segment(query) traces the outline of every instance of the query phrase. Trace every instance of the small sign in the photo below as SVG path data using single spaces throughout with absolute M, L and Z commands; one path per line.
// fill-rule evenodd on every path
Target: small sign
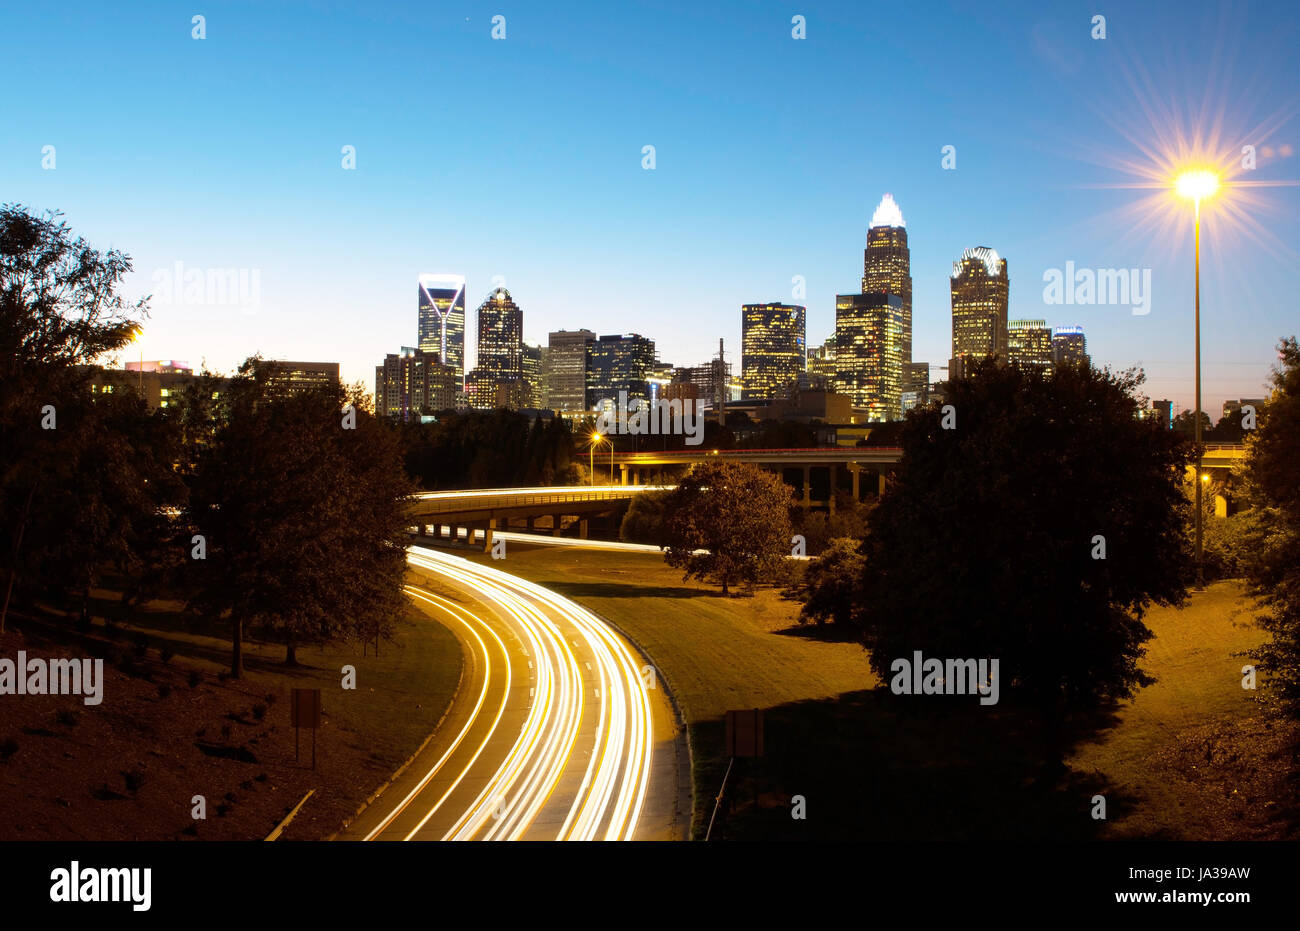
M 732 757 L 762 757 L 764 752 L 764 712 L 758 708 L 757 709 L 726 711 L 726 755 Z
M 293 688 L 292 692 L 291 711 L 291 726 L 299 728 L 305 727 L 314 729 L 320 727 L 321 717 L 321 689 Z

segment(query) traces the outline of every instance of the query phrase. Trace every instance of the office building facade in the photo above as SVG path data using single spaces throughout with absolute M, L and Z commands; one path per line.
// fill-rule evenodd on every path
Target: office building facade
M 835 362 L 835 391 L 848 396 L 854 406 L 865 409 L 869 421 L 897 421 L 902 415 L 903 341 L 903 304 L 900 295 L 873 292 L 860 294 L 836 295 Z
M 1006 260 L 999 257 L 996 251 L 987 247 L 966 248 L 961 259 L 955 263 L 950 281 L 952 321 L 952 356 L 949 366 L 949 377 L 954 378 L 964 377 L 963 369 L 970 361 L 993 357 L 1005 361 L 1007 357 L 1007 333 L 1009 297 L 1009 280 Z
M 1019 319 L 1008 321 L 1008 341 L 1007 356 L 1009 363 L 1025 368 L 1034 368 L 1040 370 L 1045 374 L 1050 375 L 1054 366 L 1053 332 L 1042 319 Z
M 543 406 L 562 412 L 584 411 L 588 409 L 587 392 L 588 361 L 591 344 L 596 340 L 596 333 L 583 329 L 574 331 L 557 331 L 549 333 L 544 376 L 546 395 Z
M 742 306 L 742 363 L 741 367 L 742 393 L 745 398 L 766 401 L 787 396 L 806 369 L 806 309 L 803 305 L 771 304 L 748 304 Z
M 638 334 L 603 335 L 589 344 L 587 372 L 587 410 L 593 410 L 603 401 L 617 401 L 620 391 L 626 391 L 628 400 L 640 398 L 648 401 L 651 397 L 650 379 L 654 372 L 656 363 L 654 341 Z
M 902 212 L 890 194 L 886 193 L 873 213 L 864 252 L 864 269 L 861 289 L 863 293 L 879 292 L 897 295 L 902 303 L 902 330 L 900 338 L 903 364 L 910 363 L 912 359 L 912 278 L 910 274 L 910 255 L 907 232 Z

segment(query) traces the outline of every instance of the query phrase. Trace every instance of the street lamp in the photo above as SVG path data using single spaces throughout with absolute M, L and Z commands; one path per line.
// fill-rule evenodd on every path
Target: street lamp
M 1204 168 L 1185 171 L 1176 177 L 1175 190 L 1180 197 L 1192 200 L 1194 204 L 1195 298 L 1195 408 L 1194 412 L 1196 457 L 1196 475 L 1200 477 L 1202 466 L 1201 360 L 1199 280 L 1200 226 L 1200 211 L 1201 201 L 1214 195 L 1220 187 L 1220 176 L 1215 172 Z M 1202 480 L 1195 483 L 1195 507 L 1196 585 L 1198 590 L 1204 588 L 1203 571 Z
M 594 432 L 591 436 L 589 450 L 589 463 L 590 483 L 594 487 L 594 451 L 597 445 L 602 442 L 608 443 L 610 448 L 610 480 L 611 486 L 614 482 L 614 445 L 611 440 L 605 438 L 598 432 Z

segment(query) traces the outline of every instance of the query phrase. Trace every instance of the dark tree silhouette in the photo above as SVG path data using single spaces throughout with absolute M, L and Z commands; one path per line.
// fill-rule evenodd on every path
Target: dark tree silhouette
M 947 402 L 956 412 L 952 429 L 944 429 L 944 411 L 936 406 L 910 411 L 903 433 L 904 455 L 897 475 L 870 518 L 857 619 L 875 671 L 888 682 L 893 660 L 919 650 L 928 658 L 999 658 L 1002 696 L 1013 694 L 1042 712 L 1050 757 L 1058 756 L 1059 725 L 1068 711 L 1127 696 L 1149 681 L 1137 665 L 1151 634 L 1140 619 L 1150 603 L 1175 604 L 1184 599 L 1188 553 L 1184 531 L 1185 505 L 1181 488 L 1189 449 L 1177 435 L 1137 416 L 1139 375 L 1065 366 L 1048 378 L 1037 372 L 984 362 L 966 379 L 949 381 Z

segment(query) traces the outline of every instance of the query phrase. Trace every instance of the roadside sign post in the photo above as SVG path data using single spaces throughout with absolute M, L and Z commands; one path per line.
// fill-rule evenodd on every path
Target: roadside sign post
M 299 741 L 301 729 L 305 727 L 312 730 L 312 770 L 316 769 L 316 730 L 320 727 L 321 715 L 321 689 L 293 688 L 290 706 L 292 725 L 295 729 L 295 760 L 299 760 Z

